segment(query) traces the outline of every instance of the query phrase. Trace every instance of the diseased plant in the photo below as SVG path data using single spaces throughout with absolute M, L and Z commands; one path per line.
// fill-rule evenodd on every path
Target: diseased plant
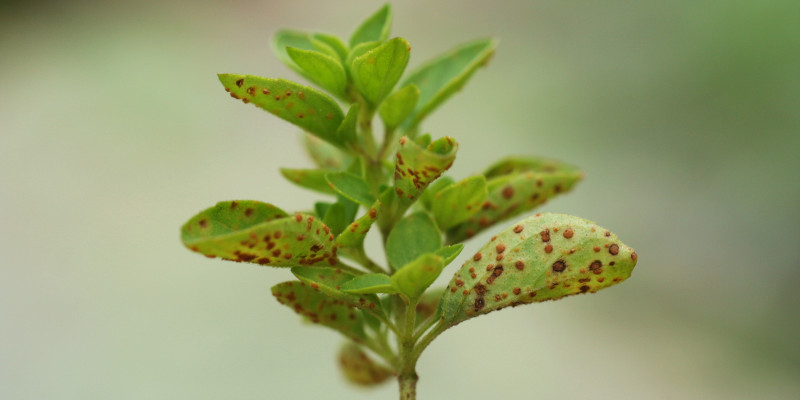
M 285 30 L 277 33 L 272 47 L 283 62 L 332 96 L 292 81 L 222 73 L 218 77 L 232 97 L 251 103 L 307 131 L 305 145 L 317 169 L 282 168 L 280 173 L 292 183 L 327 196 L 327 201 L 314 202 L 312 210 L 288 213 L 269 203 L 247 200 L 222 202 L 196 215 L 182 227 L 182 241 L 188 248 L 211 258 L 289 268 L 297 279 L 273 286 L 272 295 L 308 320 L 339 331 L 348 339 L 338 357 L 346 379 L 360 385 L 376 385 L 395 375 L 398 379 L 401 399 L 415 399 L 417 378 L 415 367 L 422 352 L 441 332 L 471 318 L 510 306 L 557 299 L 578 293 L 592 293 L 629 278 L 638 255 L 610 232 L 589 221 L 565 214 L 536 214 L 511 224 L 465 261 L 444 289 L 429 289 L 444 268 L 458 257 L 464 241 L 501 221 L 526 213 L 554 196 L 569 191 L 583 176 L 577 168 L 555 160 L 531 157 L 503 158 L 481 173 L 459 181 L 443 175 L 455 160 L 458 144 L 452 137 L 432 138 L 429 134 L 419 135 L 421 122 L 450 96 L 462 88 L 476 70 L 487 63 L 497 46 L 493 40 L 477 40 L 463 45 L 427 63 L 400 80 L 409 60 L 410 46 L 402 37 L 388 39 L 392 10 L 387 4 L 361 24 L 346 43 L 333 35 Z M 382 265 L 366 255 L 363 240 L 375 225 L 385 248 L 386 263 Z M 372 132 L 376 113 L 383 122 L 383 141 L 377 142 Z M 344 113 L 334 97 L 347 106 Z

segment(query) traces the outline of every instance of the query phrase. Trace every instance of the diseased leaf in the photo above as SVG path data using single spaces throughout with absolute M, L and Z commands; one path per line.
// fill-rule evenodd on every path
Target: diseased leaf
M 428 115 L 457 91 L 461 89 L 478 68 L 486 64 L 496 49 L 496 42 L 492 40 L 479 40 L 462 45 L 430 61 L 411 73 L 400 86 L 404 87 L 413 84 L 419 87 L 421 94 L 413 114 L 406 122 L 406 128 L 411 129 L 417 125 Z
M 283 176 L 289 181 L 301 187 L 325 194 L 337 194 L 330 186 L 325 178 L 329 171 L 318 169 L 297 169 L 281 168 L 280 171 Z
M 479 211 L 481 207 L 488 195 L 485 176 L 481 175 L 476 175 L 449 186 L 441 190 L 435 194 L 431 206 L 431 210 L 440 229 L 446 230 L 466 220 Z
M 219 79 L 231 96 L 246 103 L 251 102 L 255 105 L 335 145 L 342 145 L 335 134 L 344 117 L 343 113 L 336 102 L 328 96 L 312 88 L 281 79 L 262 78 L 249 75 L 225 74 L 219 74 Z
M 337 245 L 344 249 L 345 248 L 352 248 L 359 249 L 363 248 L 363 242 L 373 223 L 377 220 L 381 206 L 381 202 L 379 201 L 374 202 L 365 214 L 345 228 L 341 234 L 336 239 Z
M 350 157 L 338 148 L 330 144 L 311 134 L 304 134 L 304 146 L 312 161 L 319 167 L 328 170 L 340 170 L 350 163 Z M 337 136 L 341 136 L 337 131 Z
M 383 41 L 388 38 L 392 22 L 392 12 L 390 4 L 386 4 L 376 12 L 362 22 L 358 28 L 353 33 L 350 38 L 349 42 L 351 49 L 361 43 L 373 41 Z
M 375 200 L 370 193 L 368 185 L 359 177 L 347 172 L 330 172 L 326 177 L 332 189 L 341 195 L 366 207 L 370 207 Z
M 406 137 L 400 138 L 400 147 L 396 155 L 395 172 L 394 176 L 396 193 L 399 199 L 406 204 L 413 202 L 422 191 L 445 171 L 450 168 L 455 158 L 458 147 L 457 143 L 453 138 L 446 136 L 431 143 L 425 148 L 421 147 Z
M 582 178 L 583 174 L 575 167 L 552 159 L 512 157 L 501 161 L 489 168 L 485 174 L 488 180 L 487 184 L 489 193 L 480 210 L 467 220 L 447 231 L 447 242 L 452 243 L 461 241 L 472 236 L 496 223 L 521 214 L 543 204 L 551 198 L 568 191 Z
M 293 61 L 304 71 L 308 79 L 333 94 L 341 98 L 347 97 L 345 91 L 347 83 L 347 76 L 344 68 L 338 58 L 312 50 L 306 50 L 289 47 L 285 50 Z
M 389 94 L 401 77 L 409 60 L 410 46 L 403 38 L 394 38 L 367 52 L 353 60 L 350 70 L 353 82 L 359 91 L 372 106 L 376 106 Z
M 392 285 L 409 298 L 414 303 L 422 294 L 436 279 L 440 274 L 444 266 L 442 258 L 434 254 L 425 254 L 398 269 L 391 277 Z
M 340 288 L 346 283 L 357 276 L 336 268 L 295 267 L 291 269 L 292 274 L 296 276 L 299 280 L 310 286 L 312 289 L 317 290 L 331 298 L 337 300 L 344 302 L 349 305 L 366 311 L 380 315 L 384 315 L 377 296 L 368 294 L 364 295 L 345 293 Z
M 443 297 L 443 319 L 450 326 L 470 318 L 509 306 L 552 300 L 579 293 L 593 293 L 627 279 L 630 275 L 637 261 L 637 255 L 631 248 L 620 242 L 617 236 L 589 221 L 571 215 L 546 213 L 532 216 L 517 223 L 494 238 L 463 265 L 450 282 Z
M 393 293 L 397 293 L 397 290 L 392 286 L 390 277 L 388 275 L 380 273 L 372 273 L 358 276 L 349 281 L 342 284 L 341 289 L 343 292 L 357 294 Z
M 461 252 L 465 246 L 462 244 L 456 244 L 444 247 L 443 247 L 435 251 L 435 254 L 443 258 L 443 264 L 446 266 L 450 264 Z
M 386 252 L 388 260 L 393 269 L 397 269 L 413 261 L 422 255 L 428 253 L 433 253 L 438 250 L 442 244 L 441 234 L 430 217 L 427 213 L 421 212 L 407 216 L 397 223 L 389 234 L 386 241 Z
M 419 89 L 414 85 L 409 85 L 397 91 L 390 96 L 383 102 L 379 108 L 379 113 L 388 131 L 392 131 L 406 119 L 414 109 L 420 94 Z
M 362 342 L 368 339 L 364 329 L 364 319 L 362 313 L 356 309 L 339 300 L 334 299 L 316 290 L 302 282 L 294 281 L 287 281 L 272 287 L 271 292 L 281 304 L 285 305 L 312 322 L 329 327 L 338 331 L 347 337 L 357 342 Z
M 350 382 L 360 386 L 370 387 L 378 385 L 386 381 L 394 375 L 393 371 L 377 363 L 370 358 L 368 354 L 363 351 L 360 346 L 351 342 L 347 342 L 339 351 L 339 365 L 346 379 Z
M 327 226 L 313 216 L 298 214 L 287 216 L 284 212 L 269 204 L 252 201 L 225 201 L 203 211 L 188 221 L 182 228 L 182 239 L 185 247 L 209 257 L 218 257 L 226 260 L 248 262 L 279 267 L 306 266 L 320 265 L 325 266 L 336 265 L 338 261 L 334 247 L 334 239 Z

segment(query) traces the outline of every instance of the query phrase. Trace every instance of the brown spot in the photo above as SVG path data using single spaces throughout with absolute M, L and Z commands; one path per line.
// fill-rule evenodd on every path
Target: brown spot
M 279 249 L 277 249 L 272 252 L 272 254 L 275 258 L 276 257 L 280 256 L 281 252 L 281 250 Z
M 298 113 L 297 116 L 297 118 L 301 119 L 304 118 L 304 114 L 302 113 Z
M 302 222 L 303 218 L 304 217 L 300 214 L 296 214 L 295 216 L 295 220 L 298 222 Z
M 326 117 L 325 115 L 326 119 L 331 119 L 335 116 L 331 113 L 327 114 Z
M 598 246 L 594 246 L 593 250 L 596 252 L 598 252 L 602 249 Z
M 601 283 L 605 281 L 603 280 L 606 278 L 602 277 L 598 277 L 597 280 L 597 282 Z
M 200 219 L 202 220 L 198 221 L 199 226 L 204 228 L 208 226 L 208 221 L 205 219 Z
M 616 262 L 612 261 L 608 264 L 611 266 L 615 265 L 615 263 Z
M 455 282 L 456 286 L 458 287 L 462 287 L 464 285 L 464 281 L 459 279 L 458 278 Z
M 607 230 L 604 234 L 605 237 L 610 237 L 611 235 L 612 234 L 608 231 Z
M 513 292 L 515 295 L 519 295 L 521 292 L 521 288 L 515 288 L 514 287 Z
M 544 249 L 545 253 L 551 253 L 553 251 L 553 247 L 552 245 L 548 243 L 545 247 Z
M 282 235 L 281 231 L 276 231 L 273 235 L 275 239 L 277 239 L 281 237 Z
M 585 293 L 590 290 L 590 287 L 587 285 L 582 285 L 580 288 L 581 293 Z
M 501 301 L 502 297 L 500 294 L 498 294 L 494 296 L 494 300 L 497 301 Z
M 555 185 L 554 187 L 554 191 L 555 193 L 559 193 L 563 190 L 561 186 L 562 185 Z
M 631 258 L 633 261 L 637 261 L 638 257 L 637 253 L 636 252 L 632 252 L 631 257 Z
M 619 246 L 616 244 L 614 244 L 609 247 L 609 253 L 613 255 L 617 255 L 619 252 Z
M 470 291 L 468 289 L 464 289 L 466 290 L 463 290 L 462 294 L 466 296 L 467 295 L 468 295 Z
M 602 269 L 602 262 L 599 260 L 595 260 L 590 264 L 589 269 L 592 271 Z
M 515 268 L 521 271 L 524 269 L 524 262 L 519 260 L 515 262 Z
M 493 275 L 494 277 L 498 277 L 501 276 L 504 270 L 503 266 L 501 265 L 499 265 L 495 267 L 493 271 Z
M 563 232 L 563 236 L 568 239 L 572 238 L 574 234 L 574 232 L 573 230 L 568 228 Z
M 252 96 L 255 96 L 256 88 L 252 86 L 245 91 Z
M 285 253 L 283 256 L 284 258 L 288 260 L 292 258 L 292 254 L 290 253 Z
M 475 291 L 478 296 L 483 296 L 487 291 L 487 290 L 484 285 L 483 285 L 479 283 L 475 285 L 474 288 Z
M 591 278 L 583 278 L 578 280 L 579 283 L 585 283 L 591 281 Z
M 503 259 L 504 255 L 502 254 L 498 254 L 496 258 L 496 261 L 501 261 Z
M 502 196 L 507 199 L 509 199 L 513 197 L 514 193 L 514 188 L 509 185 L 504 188 L 502 192 Z
M 545 229 L 540 232 L 540 235 L 543 242 L 549 242 L 550 240 L 550 234 L 549 229 Z
M 459 289 L 455 286 L 454 286 L 450 289 L 452 293 L 454 293 Z
M 562 260 L 558 260 L 552 264 L 552 270 L 559 273 L 564 271 L 567 267 L 566 263 Z
M 477 252 L 479 253 L 477 253 L 473 256 L 473 260 L 477 262 L 478 261 L 480 261 L 482 257 L 481 253 Z
M 305 96 L 304 92 L 300 91 L 297 94 L 298 98 L 302 100 L 305 100 L 306 96 Z
M 478 312 L 479 311 L 485 306 L 485 303 L 483 297 L 477 297 L 474 303 L 474 311 Z
M 534 291 L 529 293 L 529 297 L 534 297 L 538 294 L 536 293 L 538 292 Z
M 244 79 L 240 79 L 235 82 L 237 86 L 238 87 L 242 87 L 243 83 L 244 83 Z
M 265 265 L 269 263 L 271 259 L 264 257 L 257 259 L 256 262 L 261 265 Z
M 514 233 L 521 233 L 523 229 L 523 226 L 521 225 L 518 225 L 513 228 Z
M 472 274 L 471 272 L 471 276 L 473 279 L 477 278 L 477 274 L 473 272 Z
M 270 92 L 267 88 L 263 88 L 262 91 L 263 94 L 265 95 L 269 95 L 270 93 Z
M 305 240 L 305 236 L 302 234 L 301 234 L 297 236 L 297 240 L 300 241 L 301 241 Z
M 323 249 L 323 246 L 319 244 L 315 244 L 311 246 L 310 250 L 313 254 L 314 253 L 318 252 Z
M 503 253 L 505 251 L 506 247 L 505 245 L 501 243 L 496 246 L 496 252 L 499 253 Z
M 245 216 L 249 217 L 253 215 L 254 211 L 252 208 L 247 208 L 245 211 Z
M 370 209 L 369 214 L 370 218 L 375 219 L 377 216 L 377 210 L 375 208 L 371 208 L 373 209 Z

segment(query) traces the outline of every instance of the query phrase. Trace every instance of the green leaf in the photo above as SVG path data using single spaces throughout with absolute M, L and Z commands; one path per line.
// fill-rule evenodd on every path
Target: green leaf
M 392 22 L 392 12 L 390 4 L 386 4 L 380 9 L 361 23 L 359 27 L 354 31 L 349 40 L 350 47 L 353 48 L 362 43 L 373 41 L 383 41 L 388 38 Z
M 397 91 L 387 98 L 385 102 L 380 105 L 379 114 L 384 122 L 386 129 L 390 131 L 395 129 L 399 125 L 408 117 L 413 110 L 420 96 L 420 90 L 414 85 L 409 85 Z
M 372 387 L 380 384 L 386 381 L 394 375 L 393 371 L 377 363 L 356 344 L 349 342 L 340 348 L 338 359 L 340 367 L 346 379 L 350 382 L 357 385 L 367 387 Z
M 375 201 L 365 214 L 345 228 L 341 234 L 336 239 L 337 245 L 343 249 L 349 248 L 362 249 L 364 240 L 372 225 L 378 218 L 381 205 L 381 201 Z
M 374 41 L 362 43 L 352 48 L 349 53 L 345 62 L 346 67 L 348 72 L 352 75 L 352 67 L 353 61 L 357 58 L 381 45 L 382 41 Z
M 399 268 L 413 261 L 422 255 L 428 253 L 432 253 L 438 250 L 442 244 L 441 234 L 428 214 L 423 212 L 419 212 L 408 216 L 398 222 L 389 234 L 386 241 L 386 252 L 389 263 L 395 269 Z
M 415 143 L 422 147 L 426 147 L 431 143 L 432 139 L 431 135 L 427 133 L 426 133 L 414 139 Z
M 347 218 L 347 211 L 344 205 L 338 202 L 333 204 L 329 207 L 324 215 L 324 222 L 331 230 L 334 236 L 338 236 L 347 226 L 349 222 Z
M 333 203 L 323 202 L 315 202 L 314 207 L 314 211 L 317 217 L 322 218 L 324 217 L 327 211 Z
M 368 339 L 364 329 L 364 319 L 362 313 L 341 301 L 332 298 L 316 290 L 302 282 L 291 281 L 272 286 L 271 292 L 281 304 L 285 305 L 312 322 L 329 327 L 338 331 L 347 337 L 357 342 L 362 342 Z
M 468 219 L 478 211 L 488 196 L 485 177 L 482 175 L 476 175 L 449 186 L 436 193 L 432 202 L 431 210 L 440 229 L 446 230 Z
M 212 258 L 216 257 L 237 262 L 248 262 L 279 267 L 315 265 L 335 265 L 338 261 L 334 247 L 334 239 L 327 226 L 312 216 L 301 214 L 290 216 L 270 204 L 253 201 L 225 201 L 203 211 L 188 221 L 182 228 L 182 241 L 187 248 Z
M 344 302 L 349 305 L 372 313 L 376 313 L 381 316 L 385 316 L 380 305 L 380 299 L 374 295 L 359 295 L 342 292 L 341 287 L 346 283 L 357 276 L 336 268 L 295 267 L 291 269 L 292 274 L 296 276 L 299 280 L 310 286 L 312 289 L 317 290 L 329 297 Z
M 249 75 L 218 74 L 220 81 L 232 97 L 239 99 L 246 103 L 251 102 L 255 105 L 335 145 L 342 145 L 335 134 L 344 117 L 342 112 L 337 103 L 330 97 L 312 88 L 281 79 L 262 78 Z
M 315 33 L 310 36 L 311 43 L 318 49 L 326 46 L 334 50 L 334 51 L 338 57 L 339 61 L 343 63 L 346 59 L 349 51 L 347 46 L 341 39 L 334 35 L 319 33 Z
M 342 143 L 346 143 L 348 144 L 357 142 L 357 122 L 359 110 L 358 103 L 353 103 L 350 107 L 343 121 L 337 130 L 336 135 Z
M 314 50 L 304 50 L 291 47 L 287 47 L 286 52 L 298 66 L 305 71 L 307 77 L 316 84 L 341 98 L 346 98 L 347 75 L 344 68 L 338 59 Z
M 422 191 L 445 171 L 450 168 L 455 158 L 458 147 L 457 142 L 452 138 L 446 136 L 431 143 L 425 148 L 421 147 L 406 137 L 400 138 L 400 148 L 396 155 L 395 174 L 394 174 L 396 194 L 400 200 L 406 203 L 413 202 Z
M 370 207 L 375 200 L 370 193 L 368 185 L 359 177 L 347 172 L 332 172 L 327 174 L 326 178 L 332 188 L 339 194 L 366 207 Z
M 301 187 L 325 194 L 337 194 L 330 186 L 325 178 L 329 171 L 318 169 L 297 169 L 281 168 L 280 171 L 285 178 L 291 182 Z
M 347 282 L 341 285 L 342 292 L 357 294 L 393 293 L 397 293 L 397 290 L 392 286 L 390 277 L 388 275 L 379 273 L 371 273 L 358 276 Z
M 354 84 L 359 91 L 372 106 L 379 104 L 392 90 L 404 72 L 410 56 L 410 46 L 406 40 L 401 38 L 394 38 L 367 52 L 352 61 L 350 70 Z
M 474 235 L 496 223 L 529 211 L 558 195 L 569 191 L 584 175 L 575 167 L 555 160 L 543 158 L 532 158 L 510 157 L 495 164 L 486 171 L 488 191 L 488 195 L 480 210 L 464 222 L 447 231 L 447 238 L 449 243 L 459 242 Z
M 451 96 L 463 87 L 464 85 L 478 68 L 486 64 L 496 49 L 496 41 L 488 39 L 467 43 L 430 61 L 411 73 L 400 86 L 404 87 L 413 84 L 420 89 L 421 94 L 413 115 L 406 121 L 408 130 L 414 128 L 428 115 Z
M 440 274 L 444 266 L 442 258 L 434 254 L 425 254 L 397 270 L 391 277 L 391 281 L 392 285 L 409 298 L 414 303 L 422 294 L 436 279 Z
M 470 318 L 509 306 L 552 300 L 575 294 L 592 293 L 627 279 L 635 266 L 638 257 L 632 249 L 620 242 L 617 236 L 589 221 L 571 215 L 546 213 L 536 215 L 523 220 L 498 235 L 467 261 L 452 279 L 443 298 L 444 321 L 451 326 Z
M 461 252 L 465 246 L 462 244 L 456 244 L 444 247 L 443 247 L 435 251 L 435 254 L 443 258 L 443 264 L 446 266 L 450 264 Z
M 425 209 L 430 210 L 432 206 L 433 200 L 436 194 L 443 189 L 455 183 L 454 179 L 448 176 L 444 176 L 439 178 L 428 186 L 419 198 L 419 201 Z
M 304 146 L 314 164 L 321 168 L 328 170 L 340 170 L 350 163 L 350 159 L 348 155 L 343 152 L 336 147 L 311 134 L 304 134 Z M 340 136 L 337 131 L 337 136 Z
M 273 37 L 271 43 L 273 52 L 284 64 L 301 74 L 304 73 L 295 63 L 286 51 L 287 48 L 291 47 L 308 50 L 315 50 L 317 48 L 311 40 L 308 33 L 294 30 L 279 30 Z

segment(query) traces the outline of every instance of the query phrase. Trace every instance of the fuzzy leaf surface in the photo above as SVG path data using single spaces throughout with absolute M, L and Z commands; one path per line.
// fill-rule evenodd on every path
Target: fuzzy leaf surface
M 356 276 L 340 269 L 333 268 L 296 267 L 291 269 L 293 275 L 313 289 L 319 291 L 333 299 L 343 301 L 349 305 L 366 311 L 382 313 L 382 309 L 380 305 L 380 301 L 377 296 L 368 294 L 364 295 L 347 293 L 343 292 L 341 288 L 345 283 L 355 278 Z
M 464 240 L 497 223 L 531 210 L 558 195 L 568 192 L 583 178 L 582 172 L 575 167 L 559 161 L 545 158 L 521 157 L 509 157 L 490 167 L 484 174 L 487 178 L 488 196 L 478 212 L 462 223 L 448 230 L 447 235 L 448 242 L 453 243 Z
M 407 65 L 410 55 L 410 45 L 403 38 L 394 38 L 367 52 L 353 60 L 350 69 L 352 76 L 353 82 L 358 90 L 371 105 L 375 106 L 381 102 L 392 90 L 401 77 Z
M 392 12 L 390 4 L 386 4 L 381 8 L 362 22 L 356 30 L 352 34 L 349 40 L 350 47 L 353 48 L 362 43 L 374 41 L 383 41 L 388 38 L 392 22 Z
M 388 235 L 386 243 L 386 253 L 390 264 L 395 270 L 413 261 L 422 255 L 428 253 L 433 253 L 441 248 L 442 243 L 441 234 L 431 217 L 426 213 L 420 212 L 408 216 L 399 221 Z
M 396 193 L 401 202 L 410 203 L 416 200 L 418 195 L 432 182 L 450 167 L 455 159 L 458 145 L 454 139 L 447 136 L 430 143 L 425 149 L 406 137 L 400 138 L 400 147 L 396 155 L 395 172 L 394 176 Z
M 334 194 L 336 193 L 329 185 L 325 177 L 330 172 L 322 169 L 299 169 L 281 168 L 280 171 L 283 176 L 289 181 L 301 187 L 325 194 Z
M 342 145 L 341 141 L 336 137 L 336 132 L 344 117 L 343 113 L 336 102 L 327 95 L 312 88 L 282 79 L 265 78 L 248 75 L 226 74 L 219 74 L 219 80 L 232 97 L 239 99 L 246 103 L 251 103 L 335 145 Z
M 182 228 L 182 240 L 186 247 L 205 256 L 240 262 L 248 262 L 279 267 L 315 265 L 333 266 L 338 262 L 334 248 L 333 236 L 329 232 L 329 228 L 315 217 L 298 213 L 293 216 L 287 216 L 284 212 L 269 204 L 255 201 L 227 201 L 205 210 L 188 221 Z
M 483 175 L 476 175 L 444 188 L 434 195 L 431 207 L 431 210 L 439 227 L 444 230 L 449 229 L 458 224 L 465 221 L 478 212 L 488 195 L 486 180 Z
M 340 367 L 346 379 L 350 382 L 359 386 L 372 387 L 380 384 L 386 381 L 394 375 L 393 371 L 376 362 L 356 344 L 349 342 L 340 348 L 338 359 Z
M 496 49 L 496 42 L 492 40 L 480 40 L 461 45 L 455 49 L 432 60 L 410 73 L 401 85 L 403 87 L 413 84 L 419 88 L 421 93 L 413 115 L 407 122 L 408 127 L 414 127 L 441 104 L 464 86 L 478 68 L 486 64 Z
M 364 330 L 364 318 L 362 313 L 341 300 L 334 299 L 302 282 L 296 281 L 287 281 L 272 287 L 271 292 L 281 304 L 285 305 L 312 322 L 334 329 L 349 338 L 357 342 L 362 342 L 366 340 L 367 336 Z
M 524 219 L 496 236 L 463 265 L 450 281 L 442 300 L 444 321 L 449 325 L 454 325 L 467 319 L 509 306 L 559 299 L 566 296 L 583 293 L 593 293 L 627 279 L 636 264 L 638 256 L 632 249 L 621 242 L 616 235 L 588 220 L 565 214 L 543 213 Z

